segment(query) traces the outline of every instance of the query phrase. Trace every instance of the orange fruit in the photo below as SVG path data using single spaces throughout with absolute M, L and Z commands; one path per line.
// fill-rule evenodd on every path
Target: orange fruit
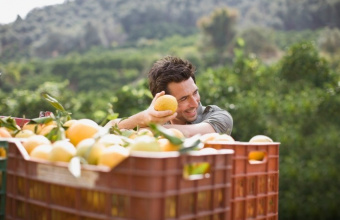
M 164 138 L 160 138 L 159 140 L 158 138 L 158 142 L 163 152 L 164 151 L 178 151 L 179 149 L 179 145 L 175 145 L 171 143 L 168 139 Z
M 101 165 L 106 166 L 112 168 L 116 166 L 125 159 L 129 156 L 129 150 L 126 148 L 119 145 L 113 145 L 104 149 L 99 157 L 98 161 L 98 165 Z
M 91 138 L 99 131 L 100 127 L 96 122 L 90 119 L 80 119 L 73 123 L 72 124 L 66 131 L 66 137 L 69 138 L 71 143 L 75 146 L 81 141 L 88 138 Z
M 63 124 L 63 127 L 67 128 L 66 129 L 70 127 L 72 125 L 77 121 L 76 119 L 72 119 L 67 121 Z
M 20 126 L 16 125 L 16 128 L 15 129 L 11 129 L 6 127 L 2 127 L 5 129 L 10 133 L 11 137 L 14 137 L 16 133 L 16 132 L 21 130 Z
M 168 128 L 168 129 L 172 134 L 173 132 L 173 134 L 175 137 L 180 138 L 180 139 L 185 137 L 183 133 L 178 129 L 174 128 Z
M 45 137 L 46 136 L 40 135 L 34 135 L 30 137 L 26 139 L 27 140 L 23 142 L 23 145 L 28 153 L 29 155 L 33 149 L 40 145 L 45 144 L 51 144 L 50 140 Z
M 154 109 L 157 111 L 161 111 L 170 110 L 174 113 L 176 112 L 178 107 L 178 103 L 175 97 L 171 95 L 163 95 L 156 99 L 155 102 Z
M 251 160 L 261 161 L 263 160 L 265 156 L 265 152 L 261 151 L 251 151 L 248 155 L 248 159 Z
M 0 127 L 0 137 L 9 138 L 13 137 L 12 136 L 9 131 L 5 128 L 4 127 Z
M 48 160 L 50 161 L 57 162 L 55 161 L 69 162 L 76 153 L 76 149 L 72 143 L 66 140 L 61 140 L 54 142 L 52 145 L 52 149 L 49 154 L 48 156 Z
M 52 129 L 57 127 L 57 125 L 52 123 L 52 124 L 47 125 L 43 126 L 41 131 L 39 133 L 40 135 L 44 135 L 45 136 L 50 133 Z

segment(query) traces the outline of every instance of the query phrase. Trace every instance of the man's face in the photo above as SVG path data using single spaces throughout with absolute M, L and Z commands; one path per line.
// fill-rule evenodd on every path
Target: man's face
M 179 83 L 173 82 L 168 84 L 168 89 L 171 95 L 172 95 L 176 98 L 178 102 L 177 117 L 173 120 L 172 121 L 173 124 L 186 124 L 187 122 L 191 122 L 195 120 L 197 117 L 197 111 L 200 101 L 200 97 L 198 92 L 198 88 L 195 83 L 193 79 L 191 77 L 187 80 Z

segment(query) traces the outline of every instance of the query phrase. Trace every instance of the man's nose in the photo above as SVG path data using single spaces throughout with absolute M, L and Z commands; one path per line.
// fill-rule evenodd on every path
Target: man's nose
M 191 96 L 189 101 L 190 105 L 190 107 L 194 107 L 197 108 L 198 106 L 199 101 L 196 97 L 192 96 Z

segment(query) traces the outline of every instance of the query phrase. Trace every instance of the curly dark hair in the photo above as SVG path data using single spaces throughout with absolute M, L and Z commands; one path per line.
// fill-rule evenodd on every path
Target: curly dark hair
M 153 96 L 162 91 L 165 91 L 166 94 L 169 94 L 168 88 L 168 84 L 172 82 L 181 82 L 186 80 L 191 77 L 195 83 L 195 75 L 196 68 L 189 61 L 180 59 L 180 58 L 172 56 L 167 56 L 155 62 L 148 74 L 149 84 L 149 88 Z

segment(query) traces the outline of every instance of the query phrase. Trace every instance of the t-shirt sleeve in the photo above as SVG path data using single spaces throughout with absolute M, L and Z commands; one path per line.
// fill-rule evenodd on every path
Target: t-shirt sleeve
M 230 135 L 231 135 L 232 130 L 233 126 L 233 119 L 231 115 L 228 111 L 221 109 L 218 107 L 215 106 L 209 110 L 208 116 L 203 122 L 209 123 L 214 129 L 217 133 L 223 134 L 224 133 Z

